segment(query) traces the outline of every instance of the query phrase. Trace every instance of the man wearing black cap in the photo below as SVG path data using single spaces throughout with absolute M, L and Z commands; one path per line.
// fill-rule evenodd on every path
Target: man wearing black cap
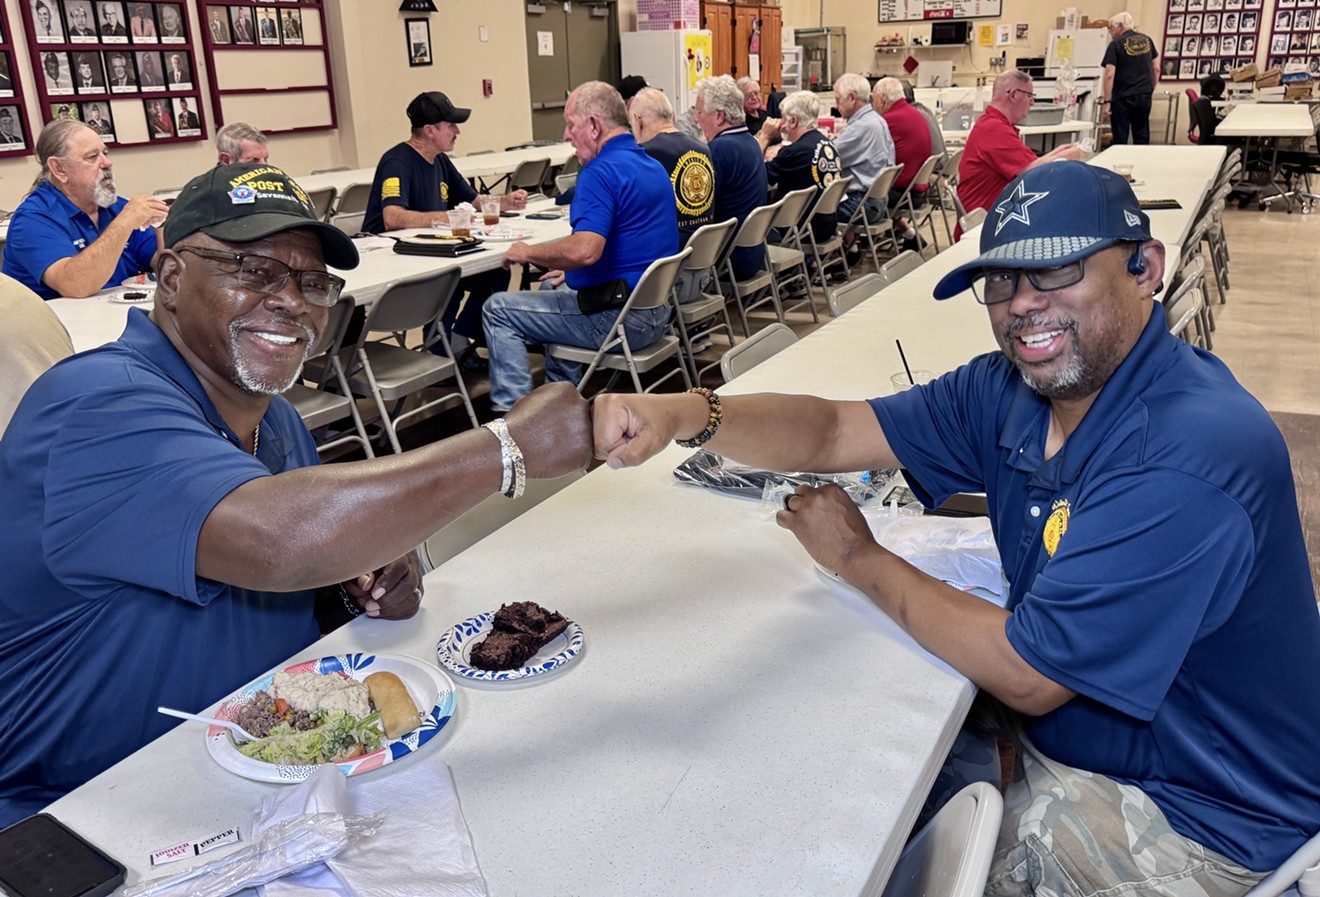
M 448 158 L 460 133 L 459 125 L 467 121 L 472 110 L 455 106 L 443 92 L 433 91 L 420 94 L 406 107 L 412 130 L 410 138 L 387 151 L 378 163 L 362 227 L 365 232 L 378 233 L 412 227 L 429 227 L 437 220 L 448 222 L 447 211 L 462 203 L 474 204 L 478 194 Z M 450 302 L 441 324 L 456 353 L 466 369 L 485 368 L 485 363 L 475 355 L 475 346 L 483 340 L 481 316 L 482 303 L 493 293 L 508 286 L 507 276 L 496 270 L 463 278 L 459 291 L 469 294 L 460 311 L 459 302 Z M 527 191 L 518 189 L 499 197 L 502 211 L 524 209 Z
M 519 495 L 527 477 L 552 477 L 585 467 L 590 459 L 590 425 L 585 403 L 570 386 L 548 387 L 518 406 L 502 425 L 467 433 L 388 459 L 318 466 L 316 448 L 295 409 L 279 395 L 296 380 L 345 282 L 325 268 L 352 269 L 359 259 L 350 238 L 318 220 L 306 194 L 280 169 L 261 165 L 218 166 L 187 184 L 171 209 L 155 266 L 158 282 L 153 312 L 132 309 L 122 338 L 50 369 L 26 394 L 0 444 L 6 511 L 0 518 L 0 554 L 11 586 L 0 597 L 1 715 L 11 740 L 0 775 L 0 827 L 37 810 L 174 726 L 155 707 L 200 709 L 313 642 L 319 634 L 313 610 L 319 591 L 352 615 L 409 618 L 421 603 L 420 572 L 410 550 L 496 489 Z M 96 732 L 94 744 L 75 733 Z
M 1017 754 L 986 894 L 1242 894 L 1320 829 L 1320 626 L 1286 447 L 1270 417 L 1216 358 L 1173 337 L 1158 303 L 1166 256 L 1128 183 L 1107 169 L 1065 161 L 1030 169 L 999 194 L 981 231 L 981 255 L 942 278 L 934 296 L 984 303 L 1001 351 L 979 357 L 933 382 L 866 403 L 788 396 L 599 396 L 594 407 L 597 453 L 615 467 L 637 464 L 677 438 L 696 439 L 717 453 L 766 469 L 837 472 L 902 466 L 912 489 L 931 508 L 958 492 L 985 492 L 1009 592 L 1006 609 L 927 576 L 878 544 L 852 501 L 836 486 L 796 489 L 777 516 L 822 567 L 837 571 L 926 648 L 973 681 L 1010 719 L 997 733 Z M 945 769 L 953 778 L 974 737 L 966 731 Z
M 645 77 L 638 75 L 629 75 L 622 78 L 617 86 L 617 90 L 624 101 L 626 110 L 631 111 L 632 100 L 641 90 L 648 87 Z

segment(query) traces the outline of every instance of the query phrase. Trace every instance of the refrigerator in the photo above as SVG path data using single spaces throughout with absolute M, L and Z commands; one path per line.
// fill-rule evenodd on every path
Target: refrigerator
M 1102 60 L 1110 39 L 1107 28 L 1086 28 L 1074 30 L 1050 30 L 1047 51 L 1045 77 L 1052 78 L 1058 76 L 1060 66 L 1070 47 L 1072 63 L 1077 72 L 1078 79 L 1103 77 Z
M 645 78 L 648 85 L 663 91 L 673 104 L 676 114 L 680 115 L 694 104 L 695 97 L 694 89 L 697 81 L 712 74 L 711 67 L 713 63 L 711 31 L 706 30 L 627 31 L 621 35 L 621 67 L 623 75 L 639 75 Z

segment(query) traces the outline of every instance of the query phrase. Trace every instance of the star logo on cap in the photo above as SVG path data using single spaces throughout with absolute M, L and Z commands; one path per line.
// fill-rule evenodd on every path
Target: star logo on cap
M 1048 191 L 1036 193 L 1026 193 L 1023 180 L 1019 182 L 1011 195 L 995 206 L 995 211 L 999 213 L 1000 217 L 995 229 L 996 236 L 1008 222 L 1016 220 L 1030 227 L 1031 223 L 1029 213 L 1030 206 L 1049 195 Z

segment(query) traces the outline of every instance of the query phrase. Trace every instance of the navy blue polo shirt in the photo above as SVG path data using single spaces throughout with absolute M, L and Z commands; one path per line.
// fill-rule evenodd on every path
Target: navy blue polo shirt
M 383 206 L 398 206 L 411 211 L 446 211 L 463 202 L 473 202 L 478 195 L 445 153 L 439 153 L 433 163 L 429 163 L 406 141 L 385 152 L 378 163 L 362 227 L 366 233 L 384 233 Z
M 249 591 L 198 577 L 195 568 L 198 534 L 209 513 L 229 492 L 251 479 L 318 463 L 314 444 L 297 414 L 282 397 L 273 398 L 261 425 L 260 457 L 249 455 L 222 419 L 186 362 L 146 313 L 133 309 L 122 339 L 58 363 L 27 392 L 0 444 L 0 479 L 4 484 L 4 514 L 0 515 L 0 561 L 8 579 L 0 597 L 0 716 L 8 742 L 0 769 L 0 827 L 40 809 L 178 724 L 155 711 L 158 705 L 200 710 L 317 640 L 312 591 L 282 594 Z
M 680 233 L 680 242 L 684 244 L 694 231 L 700 227 L 716 221 L 713 213 L 715 193 L 714 170 L 706 144 L 679 131 L 659 133 L 641 145 L 644 151 L 662 165 L 668 173 L 675 199 Z
M 766 164 L 769 183 L 778 186 L 778 195 L 782 197 L 788 193 L 807 188 L 815 188 L 817 192 L 812 199 L 813 205 L 823 190 L 841 175 L 841 163 L 834 143 L 813 127 L 792 143 L 783 146 L 772 161 Z M 837 220 L 834 213 L 814 215 L 812 222 L 813 233 L 818 242 L 832 237 L 837 230 Z
M 57 298 L 60 294 L 45 284 L 42 278 L 48 267 L 56 261 L 74 256 L 93 243 L 128 202 L 120 197 L 109 207 L 100 209 L 95 223 L 50 182 L 44 182 L 24 199 L 12 216 L 4 249 L 3 273 L 25 285 L 44 299 Z M 150 270 L 157 245 L 154 228 L 133 232 L 112 275 L 102 288 L 117 286 L 130 277 Z
M 716 186 L 714 221 L 736 218 L 741 224 L 755 208 L 766 204 L 768 199 L 768 181 L 762 152 L 758 143 L 745 127 L 733 127 L 720 132 L 709 141 L 708 148 L 714 166 Z M 731 257 L 735 275 L 739 279 L 745 279 L 764 267 L 764 250 L 759 247 L 745 247 L 734 250 Z
M 574 233 L 586 231 L 604 236 L 606 243 L 600 259 L 591 266 L 566 272 L 566 285 L 575 290 L 621 278 L 633 287 L 652 261 L 678 252 L 678 226 L 674 193 L 665 168 L 638 146 L 631 134 L 621 134 L 607 141 L 598 154 L 580 170 L 570 211 L 571 226 Z
M 1158 304 L 1138 341 L 1059 452 L 1044 460 L 1050 405 L 1023 383 L 1003 354 L 987 354 L 927 386 L 871 402 L 884 433 L 928 507 L 957 491 L 986 490 L 1003 565 L 1011 585 L 1006 637 L 1031 667 L 1078 694 L 1059 709 L 1026 722 L 1026 732 L 1047 757 L 1137 786 L 1157 803 L 1176 831 L 1256 871 L 1272 870 L 1320 828 L 1320 627 L 1286 445 L 1268 414 L 1216 357 L 1173 338 Z

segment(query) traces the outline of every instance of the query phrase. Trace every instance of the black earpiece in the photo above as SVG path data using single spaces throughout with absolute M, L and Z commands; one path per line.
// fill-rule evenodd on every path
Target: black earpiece
M 1134 276 L 1139 277 L 1144 274 L 1147 268 L 1147 263 L 1142 253 L 1143 241 L 1137 241 L 1134 252 L 1127 264 L 1127 271 Z

